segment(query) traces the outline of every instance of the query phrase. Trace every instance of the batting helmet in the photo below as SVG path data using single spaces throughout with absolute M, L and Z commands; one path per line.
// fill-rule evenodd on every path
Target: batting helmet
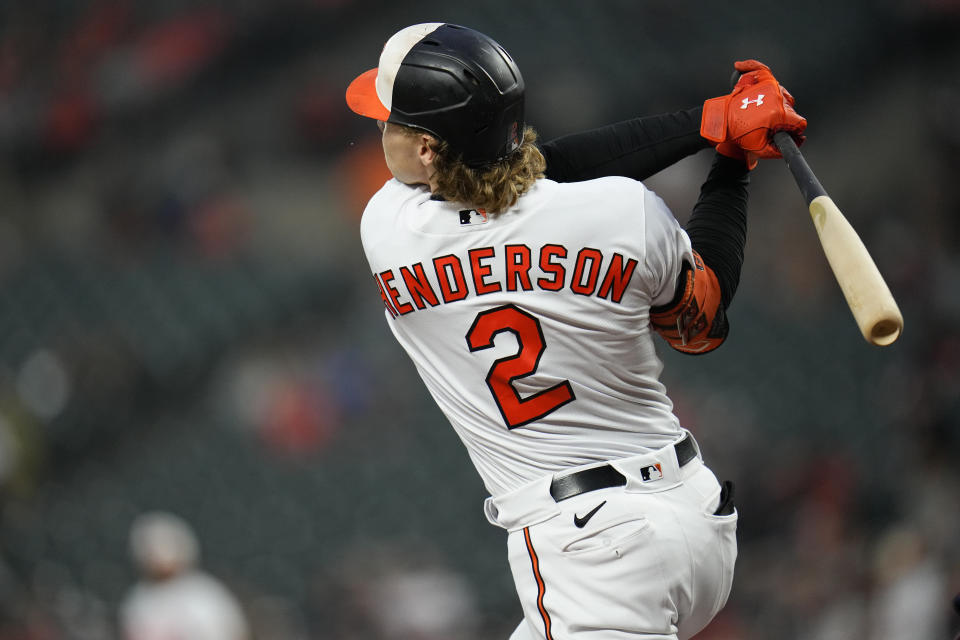
M 524 82 L 517 66 L 509 54 L 494 40 L 472 29 L 447 23 L 424 23 L 405 28 L 393 35 L 385 44 L 378 67 L 362 74 L 351 83 L 346 92 L 347 104 L 358 114 L 384 121 L 423 129 L 443 141 L 469 166 L 478 167 L 501 160 L 519 147 L 524 131 Z

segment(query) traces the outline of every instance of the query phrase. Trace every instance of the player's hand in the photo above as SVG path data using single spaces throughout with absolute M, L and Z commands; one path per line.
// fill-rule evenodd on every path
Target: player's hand
M 723 155 L 744 160 L 750 170 L 756 166 L 759 158 L 780 158 L 781 154 L 773 142 L 772 133 L 782 130 L 789 132 L 799 146 L 805 139 L 803 133 L 807 125 L 806 119 L 799 115 L 793 108 L 795 101 L 792 95 L 780 85 L 767 66 L 755 60 L 736 61 L 735 69 L 742 74 L 730 94 L 705 101 L 701 123 L 701 137 L 716 143 L 716 150 Z

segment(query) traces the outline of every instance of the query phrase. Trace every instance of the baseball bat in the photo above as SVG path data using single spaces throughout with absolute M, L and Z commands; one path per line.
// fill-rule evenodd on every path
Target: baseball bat
M 903 328 L 902 315 L 886 283 L 858 234 L 826 192 L 789 134 L 784 131 L 774 133 L 774 141 L 787 164 L 806 202 L 825 255 L 864 338 L 873 345 L 888 346 L 899 337 Z

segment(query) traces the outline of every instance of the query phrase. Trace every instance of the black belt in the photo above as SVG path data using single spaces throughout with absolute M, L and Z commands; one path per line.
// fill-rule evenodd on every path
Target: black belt
M 558 502 L 590 491 L 626 485 L 626 477 L 612 466 L 608 464 L 553 478 L 550 487 L 550 493 L 554 500 Z M 696 448 L 692 438 L 688 435 L 674 445 L 679 466 L 682 467 L 696 456 Z

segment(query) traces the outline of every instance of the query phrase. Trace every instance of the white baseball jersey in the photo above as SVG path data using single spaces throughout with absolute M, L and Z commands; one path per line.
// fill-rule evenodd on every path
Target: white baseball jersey
M 240 604 L 222 583 L 211 576 L 199 571 L 191 571 L 162 582 L 140 582 L 128 594 L 121 606 L 120 615 L 121 635 L 124 640 L 244 640 L 249 637 L 247 623 Z
M 361 222 L 362 243 L 385 305 L 388 325 L 413 361 L 434 399 L 456 430 L 491 495 L 496 497 L 543 476 L 574 466 L 646 453 L 675 441 L 683 433 L 659 377 L 663 365 L 656 354 L 648 316 L 649 308 L 672 300 L 683 260 L 692 262 L 690 240 L 661 199 L 637 181 L 612 176 L 577 184 L 540 180 L 509 211 L 496 216 L 432 198 L 429 189 L 389 180 L 370 200 Z

